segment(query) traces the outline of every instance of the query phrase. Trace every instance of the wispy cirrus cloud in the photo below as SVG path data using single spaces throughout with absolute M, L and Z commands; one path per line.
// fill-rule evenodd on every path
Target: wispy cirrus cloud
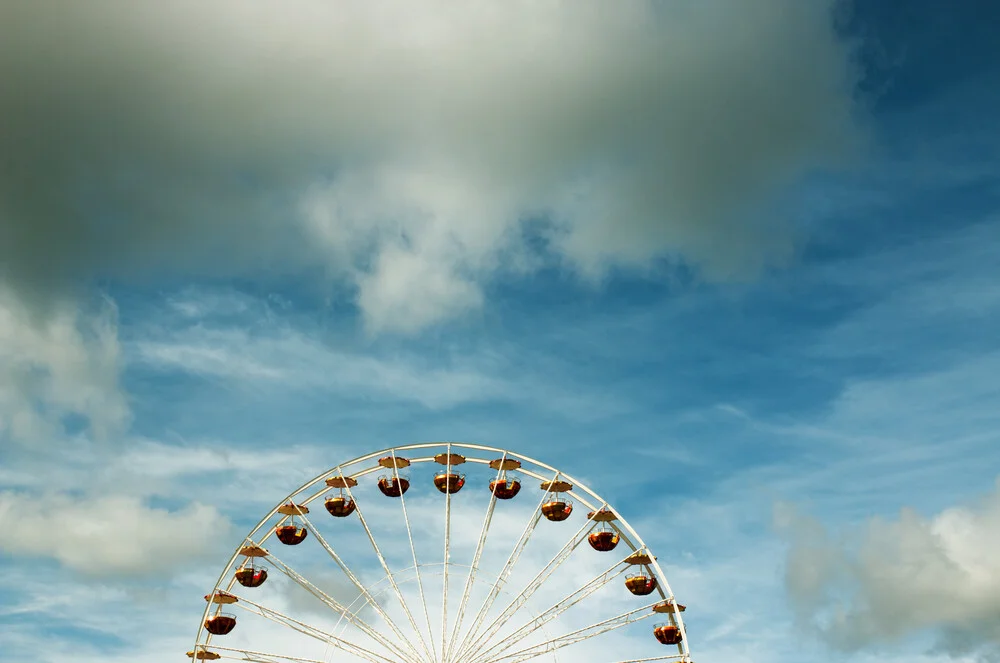
M 161 325 L 144 329 L 148 334 L 127 344 L 127 352 L 135 367 L 167 374 L 176 372 L 224 382 L 229 388 L 336 395 L 341 398 L 376 399 L 388 403 L 413 403 L 434 412 L 471 404 L 500 403 L 519 404 L 567 416 L 599 419 L 626 411 L 629 405 L 615 394 L 570 386 L 558 373 L 544 372 L 546 359 L 540 355 L 537 362 L 519 355 L 517 344 L 438 345 L 426 354 L 394 347 L 340 342 L 339 335 L 316 328 L 306 330 L 296 326 L 294 317 L 277 310 L 268 311 L 266 320 L 252 318 L 267 307 L 265 301 L 248 299 L 249 313 L 220 323 L 219 311 L 188 297 L 181 317 L 160 316 Z M 219 301 L 220 294 L 208 292 L 206 302 Z M 196 310 L 207 314 L 200 318 L 191 317 Z

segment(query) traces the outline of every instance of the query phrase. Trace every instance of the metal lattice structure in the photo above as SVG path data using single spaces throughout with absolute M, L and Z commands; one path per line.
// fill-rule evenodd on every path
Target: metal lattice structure
M 532 660 L 577 660 L 628 663 L 672 660 L 691 661 L 682 612 L 654 555 L 617 511 L 591 489 L 550 465 L 510 451 L 481 445 L 452 442 L 411 444 L 371 453 L 337 465 L 296 489 L 262 518 L 233 553 L 210 593 L 189 659 L 223 659 L 269 663 L 364 660 L 373 663 L 519 663 Z M 507 506 L 519 501 L 525 525 L 490 536 L 502 518 L 508 530 L 513 518 Z M 544 555 L 522 563 L 530 542 L 545 539 Z M 423 469 L 433 470 L 433 481 L 412 484 L 404 473 Z M 548 525 L 568 520 L 575 512 L 569 494 L 589 512 L 577 515 L 578 525 Z M 599 560 L 600 570 L 582 583 L 576 577 Z M 310 552 L 320 557 L 321 566 L 299 566 Z M 659 616 L 659 626 L 623 628 Z M 539 499 L 521 486 L 537 480 Z M 319 500 L 333 519 L 313 512 Z M 478 475 L 475 480 L 457 472 L 460 467 Z M 398 526 L 387 535 L 381 530 L 394 521 Z M 382 495 L 365 493 L 375 486 Z M 600 648 L 605 641 L 612 656 Z

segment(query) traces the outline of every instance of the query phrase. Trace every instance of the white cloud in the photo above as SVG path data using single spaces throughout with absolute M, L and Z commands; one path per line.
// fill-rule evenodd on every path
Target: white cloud
M 416 331 L 443 317 L 452 317 L 456 312 L 477 307 L 482 304 L 482 295 L 473 284 L 455 274 L 446 262 L 424 259 L 415 253 L 395 248 L 386 248 L 380 253 L 374 273 L 360 281 L 359 304 L 366 311 L 369 328 L 375 330 L 394 328 L 404 331 Z
M 165 372 L 178 371 L 225 381 L 233 387 L 260 390 L 279 388 L 284 393 L 295 391 L 336 395 L 343 398 L 374 398 L 388 402 L 416 403 L 430 410 L 445 410 L 466 404 L 496 402 L 519 403 L 576 418 L 595 419 L 625 410 L 626 406 L 620 398 L 559 381 L 558 365 L 544 367 L 541 359 L 529 363 L 511 348 L 476 347 L 470 348 L 436 347 L 440 354 L 430 357 L 415 352 L 383 351 L 371 347 L 339 348 L 335 342 L 290 326 L 289 321 L 276 315 L 267 323 L 257 323 L 252 331 L 240 325 L 222 326 L 199 320 L 195 325 L 174 326 L 176 320 L 164 318 L 155 330 L 151 328 L 126 348 L 131 362 Z M 198 306 L 196 297 L 186 301 L 189 307 Z
M 96 438 L 105 439 L 122 429 L 129 420 L 129 407 L 118 383 L 121 360 L 117 332 L 116 310 L 108 301 L 95 313 L 82 312 L 76 305 L 65 303 L 58 305 L 47 318 L 37 317 L 0 284 L 0 444 L 9 439 L 21 444 L 44 444 L 64 434 L 63 419 L 71 415 L 82 417 Z
M 931 630 L 941 635 L 941 649 L 958 656 L 978 652 L 983 656 L 1000 656 L 1000 631 L 995 620 L 1000 611 L 1000 563 L 995 552 L 1000 543 L 1000 482 L 995 491 L 976 504 L 950 508 L 928 519 L 913 510 L 904 509 L 896 520 L 872 519 L 863 530 L 832 540 L 820 524 L 786 507 L 777 511 L 778 522 L 791 540 L 786 578 L 789 594 L 801 615 L 835 646 L 850 650 L 881 642 L 892 642 Z
M 231 514 L 233 507 L 246 507 L 248 502 L 273 501 L 288 491 L 296 480 L 313 476 L 335 446 L 327 442 L 322 447 L 285 444 L 279 449 L 249 447 L 244 443 L 224 442 L 216 440 L 188 440 L 174 436 L 170 443 L 130 436 L 125 444 L 114 447 L 100 446 L 84 439 L 74 439 L 72 444 L 10 457 L 10 462 L 0 465 L 0 488 L 41 494 L 51 485 L 59 485 L 90 494 L 102 493 L 110 484 L 116 487 L 116 493 L 137 497 L 174 497 L 180 493 L 191 499 L 209 502 Z M 219 491 L 215 483 L 224 479 L 227 491 Z M 275 473 L 275 467 L 287 468 L 281 473 Z
M 245 476 L 266 474 L 276 467 L 286 466 L 298 460 L 304 463 L 315 461 L 320 454 L 316 448 L 304 448 L 297 446 L 278 450 L 256 449 L 249 451 L 238 446 L 224 446 L 220 444 L 166 444 L 150 440 L 134 440 L 130 448 L 111 462 L 112 472 L 123 472 L 131 467 L 136 474 L 146 479 L 188 477 L 223 471 L 233 471 Z
M 110 494 L 101 496 L 83 497 L 68 493 L 33 494 L 6 492 L 0 494 L 0 529 L 5 533 L 0 542 L 0 551 L 17 556 L 47 557 L 85 575 L 115 577 L 132 574 L 161 573 L 165 561 L 174 569 L 188 561 L 202 559 L 213 553 L 219 553 L 218 545 L 228 539 L 229 522 L 212 507 L 193 503 L 178 512 L 152 507 L 131 496 Z
M 470 367 L 456 366 L 450 369 L 416 365 L 398 358 L 389 360 L 337 351 L 291 329 L 276 330 L 273 334 L 250 334 L 238 328 L 209 329 L 198 327 L 179 331 L 169 339 L 139 341 L 135 348 L 137 361 L 161 370 L 176 370 L 241 382 L 252 381 L 256 385 L 273 383 L 285 388 L 314 389 L 331 389 L 347 395 L 374 393 L 396 399 L 412 400 L 434 409 L 451 407 L 460 403 L 502 396 L 507 386 Z
M 782 188 L 813 169 L 834 165 L 854 139 L 851 48 L 834 33 L 833 1 L 763 0 L 750 4 L 548 2 L 443 3 L 355 2 L 215 2 L 210 6 L 185 0 L 148 6 L 101 0 L 50 11 L 34 3 L 6 4 L 0 12 L 0 82 L 19 93 L 0 100 L 0 151 L 13 157 L 0 172 L 0 262 L 23 298 L 33 300 L 79 278 L 289 272 L 320 266 L 355 285 L 369 329 L 413 331 L 483 303 L 482 282 L 500 270 L 525 268 L 533 253 L 521 235 L 525 219 L 546 216 L 555 227 L 539 227 L 560 260 L 583 273 L 597 276 L 608 264 L 641 265 L 659 255 L 681 256 L 714 277 L 739 275 L 788 256 L 795 241 L 788 218 L 766 212 Z

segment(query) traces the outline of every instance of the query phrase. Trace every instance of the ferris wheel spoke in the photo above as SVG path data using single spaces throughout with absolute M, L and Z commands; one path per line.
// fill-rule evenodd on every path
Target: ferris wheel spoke
M 354 502 L 356 506 L 355 512 L 370 542 L 378 560 L 395 595 L 398 600 L 411 627 L 414 631 L 428 661 L 434 661 L 434 657 L 429 649 L 421 631 L 418 626 L 410 608 L 402 594 L 393 574 L 388 565 L 375 538 L 364 517 L 362 509 L 353 495 L 350 486 L 346 487 L 348 495 Z
M 317 659 L 298 657 L 280 654 L 225 647 L 213 646 L 211 651 L 215 653 L 219 653 L 221 659 L 227 659 L 244 661 L 248 661 L 256 663 L 282 663 L 286 662 L 299 663 L 328 663 Z M 241 654 L 237 656 L 231 654 Z
M 672 654 L 674 655 L 669 655 L 654 657 L 631 659 L 615 662 L 618 663 L 644 663 L 656 661 L 664 661 L 681 659 L 685 658 L 686 654 Z
M 402 491 L 399 497 L 407 533 L 419 595 L 427 627 L 428 636 L 430 640 L 430 648 L 434 649 L 433 629 L 429 615 L 429 609 L 425 596 L 423 582 L 420 569 L 420 565 L 417 558 L 411 525 L 406 507 L 405 497 Z M 394 477 L 398 485 L 399 479 L 399 469 L 396 462 L 395 449 L 391 454 L 393 461 Z
M 491 495 L 481 529 L 475 553 L 466 579 L 455 622 L 449 642 L 449 650 L 453 650 L 463 622 L 480 560 L 482 556 L 497 500 L 495 492 L 491 490 Z M 500 479 L 505 473 L 504 466 L 507 459 L 507 454 L 505 450 L 498 466 L 496 481 Z
M 385 657 L 309 624 L 295 619 L 250 600 L 244 598 L 235 604 L 246 611 L 260 616 L 337 648 L 356 657 L 364 659 L 374 663 L 384 663 Z
M 570 556 L 573 551 L 583 542 L 585 534 L 597 525 L 594 521 L 588 520 L 538 573 L 528 584 L 487 627 L 480 636 L 476 636 L 468 650 L 472 652 L 485 646 L 489 641 L 504 625 L 532 596 Z
M 651 617 L 657 614 L 652 609 L 656 602 L 647 605 L 585 627 L 550 640 L 506 655 L 489 659 L 489 663 L 494 663 L 502 661 L 506 663 L 519 663 L 598 636 Z
M 406 644 L 412 655 L 410 659 L 416 662 L 421 661 L 421 656 L 400 629 L 348 566 L 321 534 L 304 515 L 300 515 L 301 518 L 323 548 L 384 621 L 400 641 Z
M 467 653 L 472 641 L 477 638 L 478 630 L 488 615 L 490 609 L 496 600 L 514 567 L 515 567 L 535 528 L 542 517 L 541 508 L 549 493 L 545 491 L 532 514 L 531 518 L 523 531 L 485 600 L 468 632 L 468 641 L 459 652 L 458 659 L 462 658 Z M 558 479 L 560 473 L 556 472 L 553 481 Z
M 451 503 L 452 493 L 449 488 L 445 494 L 445 503 L 443 576 L 441 627 L 441 660 L 446 662 L 448 655 L 448 638 L 447 634 L 448 614 L 449 577 L 450 557 L 451 521 Z M 450 478 L 452 471 L 452 463 L 451 444 L 448 444 L 446 452 L 446 473 Z
M 627 557 L 610 567 L 573 592 L 563 598 L 522 626 L 493 647 L 486 650 L 477 656 L 475 650 L 469 660 L 488 660 L 497 656 L 522 641 L 573 606 L 579 603 L 626 572 L 629 568 L 626 562 Z
M 320 601 L 329 607 L 343 618 L 395 655 L 407 660 L 411 656 L 386 638 L 373 627 L 343 605 L 271 553 L 268 557 L 280 572 L 298 584 Z

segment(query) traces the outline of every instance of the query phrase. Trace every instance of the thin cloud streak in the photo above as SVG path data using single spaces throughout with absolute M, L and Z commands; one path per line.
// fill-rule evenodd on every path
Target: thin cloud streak
M 136 340 L 127 349 L 136 366 L 163 372 L 175 371 L 226 381 L 232 388 L 283 389 L 336 394 L 343 398 L 376 397 L 390 401 L 413 402 L 433 411 L 452 409 L 468 403 L 516 403 L 572 417 L 600 418 L 618 413 L 629 407 L 615 396 L 596 393 L 589 389 L 570 389 L 553 375 L 543 375 L 488 349 L 471 354 L 446 355 L 435 362 L 412 354 L 367 354 L 341 351 L 277 321 L 268 329 L 259 329 L 252 333 L 238 327 L 186 327 L 161 335 L 162 339 Z

